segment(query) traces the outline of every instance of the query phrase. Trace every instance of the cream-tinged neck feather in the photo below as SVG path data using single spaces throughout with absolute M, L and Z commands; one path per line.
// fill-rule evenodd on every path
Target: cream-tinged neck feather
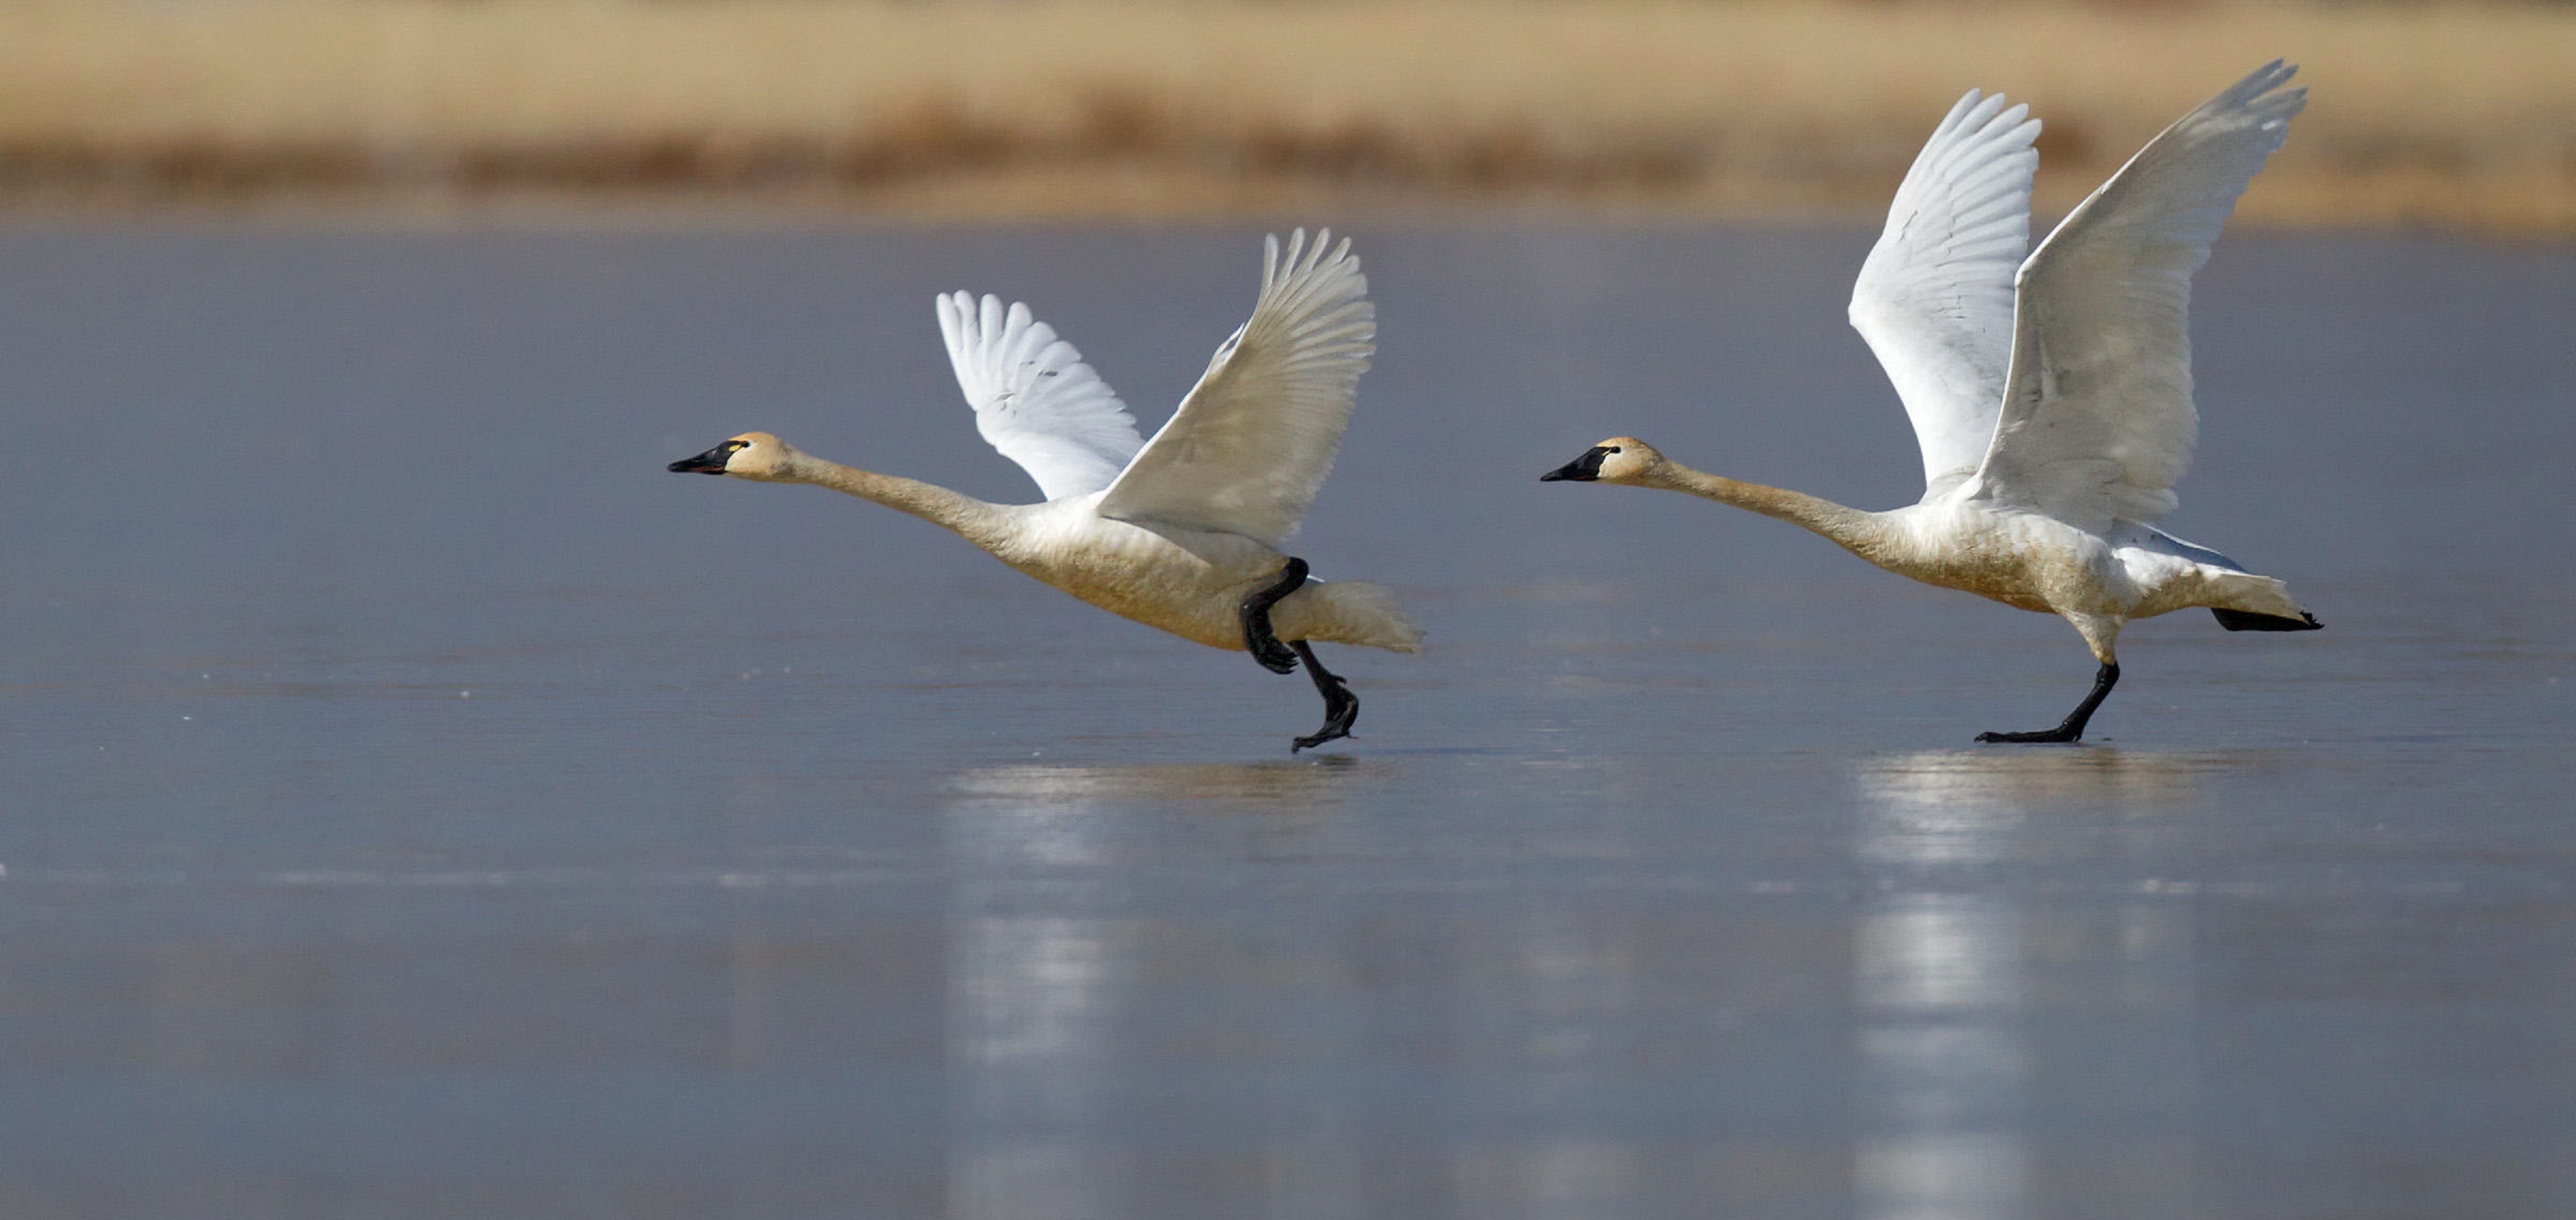
M 1640 485 L 1685 492 L 1795 524 L 1827 538 L 1864 559 L 1880 564 L 1892 558 L 1897 533 L 1881 514 L 1855 509 L 1804 493 L 1722 477 L 1693 469 L 1665 458 L 1631 481 Z
M 862 470 L 794 451 L 776 480 L 812 484 L 848 494 L 928 520 L 990 550 L 1006 537 L 1015 521 L 1007 509 L 927 482 Z

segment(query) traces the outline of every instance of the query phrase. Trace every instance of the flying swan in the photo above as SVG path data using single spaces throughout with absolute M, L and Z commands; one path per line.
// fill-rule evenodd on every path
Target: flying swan
M 1608 439 L 1542 480 L 1598 481 L 1687 492 L 1797 524 L 1894 573 L 2069 620 L 2099 663 L 2092 690 L 2055 729 L 1979 735 L 1981 742 L 2075 742 L 2120 675 L 2113 644 L 2127 620 L 2207 606 L 2226 630 L 2305 631 L 2321 626 L 2278 581 L 2151 527 L 2177 504 L 2171 488 L 2187 467 L 2197 430 L 2186 321 L 2189 277 L 2205 261 L 2226 217 L 2304 105 L 2305 89 L 2277 91 L 2297 69 L 2275 60 L 2168 127 L 2063 220 L 2025 261 L 2039 122 L 2001 97 L 1967 92 L 1937 127 L 1897 191 L 1885 230 L 1862 267 L 1848 314 L 1897 388 L 1920 444 L 1927 486 L 1920 503 L 1886 512 L 1859 511 L 1801 493 L 1727 479 L 1684 467 L 1629 436 Z
M 959 292 L 937 298 L 938 317 L 954 369 L 984 439 L 1033 477 L 1046 500 L 1032 505 L 991 504 L 923 482 L 851 468 L 805 454 L 766 432 L 744 433 L 668 469 L 821 486 L 907 512 L 949 529 L 1021 572 L 1105 610 L 1211 647 L 1248 650 L 1261 666 L 1284 675 L 1303 663 L 1327 707 L 1322 729 L 1294 740 L 1291 753 L 1349 735 L 1359 702 L 1311 649 L 1319 641 L 1412 652 L 1421 636 L 1390 590 L 1370 583 L 1309 580 L 1307 561 L 1281 552 L 1330 470 L 1373 347 L 1374 315 L 1358 259 L 1323 230 L 1310 248 L 1301 228 L 1282 257 L 1276 236 L 1265 239 L 1263 284 L 1250 319 L 1217 349 L 1205 373 L 1150 443 L 1141 439 L 1125 406 L 1075 350 L 1021 305 Z

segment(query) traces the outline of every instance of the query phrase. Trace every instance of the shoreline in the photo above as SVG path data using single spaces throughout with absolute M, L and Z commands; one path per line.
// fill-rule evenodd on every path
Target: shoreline
M 437 229 L 479 227 L 862 227 L 878 225 L 958 226 L 1277 223 L 1282 225 L 1552 223 L 1647 226 L 1709 224 L 1840 228 L 1881 225 L 1901 171 L 1874 189 L 1803 189 L 1797 185 L 1655 193 L 1539 187 L 1507 193 L 1375 188 L 1352 190 L 1305 182 L 1162 179 L 1141 186 L 1135 177 L 1003 172 L 962 179 L 931 178 L 868 189 L 467 189 L 380 187 L 217 193 L 48 190 L 0 192 L 0 225 L 265 224 Z M 2576 239 L 2576 187 L 2433 183 L 2409 176 L 2380 181 L 2290 176 L 2269 172 L 2257 177 L 2229 221 L 2230 231 L 2439 234 L 2486 240 L 2555 243 Z M 2034 198 L 2035 238 L 2098 183 L 2044 177 Z
M 2283 228 L 2430 229 L 2519 238 L 2576 237 L 2576 10 L 2456 2 L 2394 7 L 2214 0 L 2111 7 L 2020 0 L 1464 2 L 1460 0 L 1315 0 L 1292 6 L 1197 0 L 851 3 L 739 0 L 720 6 L 518 0 L 124 6 L 26 0 L 0 11 L 0 215 L 340 212 L 460 216 L 526 210 L 710 209 L 865 221 L 1219 219 L 1320 212 L 1760 221 L 1876 216 L 1948 103 L 1970 85 L 2004 91 L 2043 119 L 2039 210 L 2069 208 L 2162 126 L 2252 66 L 2282 53 L 2301 63 L 2313 103 L 2239 209 L 2244 224 Z

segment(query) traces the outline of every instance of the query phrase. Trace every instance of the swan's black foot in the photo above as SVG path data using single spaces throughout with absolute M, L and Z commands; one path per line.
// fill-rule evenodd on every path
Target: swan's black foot
M 2019 732 L 1987 732 L 1979 734 L 1975 740 L 1980 743 L 2067 744 L 2079 740 L 2091 716 L 2110 692 L 2119 677 L 2119 668 L 2116 663 L 2106 663 L 2098 668 L 2094 687 L 2060 725 L 2050 730 Z
M 1975 740 L 1980 743 L 2052 743 L 2057 744 L 2072 743 L 2080 740 L 2080 729 L 2069 729 L 2062 725 L 2057 729 L 2038 731 L 2010 732 L 1991 731 L 1980 733 Z
M 1292 754 L 1337 739 L 1347 737 L 1359 711 L 1359 701 L 1348 689 L 1344 681 L 1324 668 L 1306 641 L 1298 640 L 1291 645 L 1295 655 L 1303 660 L 1310 676 L 1326 704 L 1326 722 L 1315 734 L 1298 737 L 1292 742 Z
M 1247 596 L 1239 609 L 1247 649 L 1259 664 L 1275 673 L 1284 674 L 1294 672 L 1299 656 L 1276 637 L 1269 619 L 1269 611 L 1277 602 L 1306 584 L 1309 566 L 1303 559 L 1290 557 L 1277 583 Z

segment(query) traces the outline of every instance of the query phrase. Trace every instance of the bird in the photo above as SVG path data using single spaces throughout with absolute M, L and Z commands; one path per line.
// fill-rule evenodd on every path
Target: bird
M 1919 503 L 1879 513 L 1692 470 L 1633 437 L 1611 437 L 1541 478 L 1679 490 L 1795 523 L 1898 575 L 2066 619 L 2084 639 L 2097 664 L 2093 687 L 2059 725 L 2042 731 L 1981 733 L 1978 742 L 2075 743 L 2121 676 L 2114 644 L 2128 620 L 2206 606 L 2227 631 L 2313 631 L 2322 625 L 2279 581 L 2154 527 L 2177 503 L 2172 487 L 2187 468 L 2198 430 L 2186 319 L 2191 274 L 2205 262 L 2227 216 L 2304 106 L 2306 89 L 2283 89 L 2297 68 L 2275 59 L 2166 128 L 2072 211 L 2025 259 L 2039 122 L 2001 96 L 1969 90 L 1942 119 L 1900 183 L 1884 229 L 1858 275 L 1848 315 L 1893 382 L 1920 443 L 1926 487 Z
M 1291 754 L 1349 735 L 1360 705 L 1344 679 L 1324 668 L 1312 645 L 1325 641 L 1408 653 L 1418 650 L 1423 635 L 1392 590 L 1372 582 L 1315 580 L 1307 560 L 1282 551 L 1328 476 L 1374 349 L 1375 317 L 1358 257 L 1322 229 L 1310 245 L 1299 228 L 1282 251 L 1276 235 L 1265 237 L 1262 284 L 1250 318 L 1220 345 L 1201 378 L 1150 442 L 1109 385 L 1025 305 L 961 291 L 938 296 L 936 307 L 949 358 L 982 437 L 1036 481 L 1042 503 L 993 504 L 930 483 L 853 468 L 806 454 L 767 432 L 747 432 L 668 466 L 669 470 L 829 488 L 926 519 L 963 537 L 1016 570 L 1109 612 L 1213 648 L 1247 650 L 1263 668 L 1284 675 L 1302 665 L 1327 706 L 1324 726 L 1293 741 Z

